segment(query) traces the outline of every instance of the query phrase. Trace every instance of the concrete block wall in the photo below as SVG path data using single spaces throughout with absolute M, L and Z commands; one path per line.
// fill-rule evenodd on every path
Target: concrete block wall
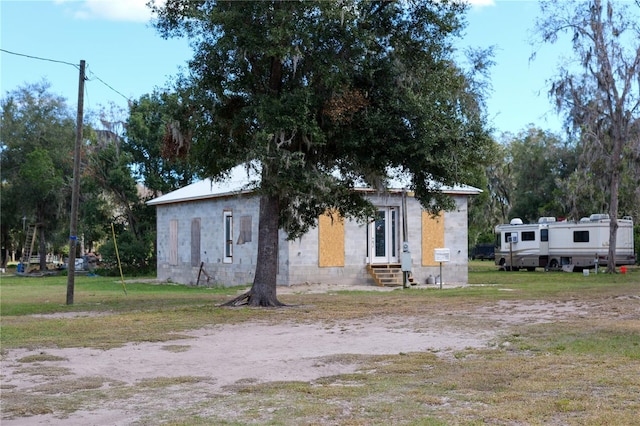
M 454 210 L 445 212 L 444 217 L 444 248 L 450 249 L 450 262 L 442 262 L 442 270 L 443 282 L 463 284 L 468 283 L 468 242 L 467 195 L 454 196 L 455 205 Z M 411 239 L 410 244 L 412 255 L 412 274 L 417 284 L 425 284 L 429 276 L 438 277 L 440 273 L 440 266 L 422 266 L 422 247 L 420 239 L 422 234 L 421 223 L 410 222 L 409 226 Z M 415 199 L 411 199 L 412 203 L 408 201 L 408 210 L 410 215 L 417 215 L 421 207 Z M 414 234 L 419 239 L 413 238 Z
M 259 196 L 243 195 L 157 206 L 157 230 L 158 280 L 187 284 L 196 284 L 199 267 L 191 265 L 191 222 L 193 218 L 201 218 L 200 259 L 204 264 L 204 271 L 213 276 L 214 284 L 228 286 L 248 285 L 253 282 L 257 257 L 259 216 Z M 317 228 L 312 229 L 300 239 L 287 242 L 285 233 L 280 230 L 279 245 L 279 262 L 277 278 L 277 285 L 290 285 L 304 283 L 373 284 L 366 269 L 367 261 L 367 225 L 353 221 L 345 221 L 345 240 L 344 267 L 320 267 L 318 261 L 319 249 Z M 466 283 L 468 279 L 467 264 L 467 196 L 456 196 L 456 210 L 445 213 L 445 246 L 451 250 L 451 261 L 443 265 L 444 282 Z M 418 283 L 425 283 L 429 275 L 439 276 L 439 267 L 421 266 L 422 252 L 421 206 L 413 197 L 407 197 L 408 239 L 412 260 L 412 273 Z M 376 205 L 398 208 L 397 235 L 397 253 L 401 253 L 402 235 L 402 217 L 401 213 L 402 198 L 400 194 L 373 195 L 372 200 Z M 233 212 L 233 263 L 223 263 L 223 213 L 225 209 Z M 172 219 L 178 220 L 178 265 L 169 265 L 169 224 Z M 240 221 L 243 216 L 251 216 L 251 241 L 237 245 L 240 229 Z
M 318 260 L 319 251 L 318 228 L 313 228 L 299 240 L 290 244 L 290 284 L 322 282 L 332 284 L 347 284 L 358 285 L 374 283 L 367 270 L 367 225 L 353 220 L 345 220 L 344 229 L 345 238 L 344 243 L 344 267 L 320 267 Z M 401 204 L 401 196 L 390 194 L 372 196 L 372 202 L 376 205 L 399 208 Z M 397 225 L 399 231 L 401 224 L 399 220 Z
M 288 265 L 290 269 L 288 284 L 309 283 L 319 282 L 343 284 L 374 284 L 366 269 L 367 261 L 367 225 L 352 221 L 345 221 L 345 267 L 318 267 L 318 229 L 314 228 L 300 239 L 289 243 L 290 261 Z M 468 283 L 468 250 L 467 195 L 454 196 L 456 204 L 455 209 L 445 213 L 445 248 L 451 249 L 450 262 L 443 263 L 442 273 L 445 283 Z M 422 266 L 422 225 L 421 221 L 422 207 L 414 197 L 407 197 L 407 237 L 412 260 L 412 275 L 417 283 L 425 284 L 429 275 L 436 277 L 440 275 L 440 266 Z M 388 207 L 397 207 L 401 213 L 402 198 L 400 194 L 372 195 L 372 202 L 376 205 Z M 402 250 L 402 218 L 400 217 L 397 224 L 398 233 L 397 244 L 398 255 Z
M 259 199 L 256 197 L 240 196 L 162 205 L 157 206 L 157 254 L 158 258 L 157 277 L 160 280 L 192 285 L 196 283 L 200 265 L 192 267 L 191 256 L 191 221 L 195 218 L 201 219 L 200 247 L 200 259 L 206 272 L 212 276 L 215 285 L 234 286 L 252 283 L 257 256 Z M 225 210 L 230 210 L 233 215 L 233 263 L 224 263 L 223 219 Z M 171 265 L 169 261 L 170 244 L 169 229 L 170 220 L 178 220 L 178 265 Z M 251 216 L 251 241 L 241 244 L 237 244 L 240 228 L 240 220 L 241 216 Z
M 445 221 L 445 245 L 451 249 L 450 254 L 450 262 L 443 266 L 443 282 L 456 283 L 460 283 L 464 284 L 468 283 L 468 200 L 467 196 L 460 196 L 455 198 L 456 203 L 456 207 L 453 211 L 447 212 L 447 221 Z

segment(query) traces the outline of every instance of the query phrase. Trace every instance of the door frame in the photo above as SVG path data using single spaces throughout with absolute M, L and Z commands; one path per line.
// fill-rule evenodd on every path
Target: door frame
M 367 255 L 367 262 L 370 264 L 390 264 L 399 262 L 398 249 L 399 225 L 399 208 L 395 206 L 378 206 L 377 211 L 378 217 L 368 224 L 367 233 L 368 246 Z M 385 251 L 382 255 L 378 255 L 380 247 Z M 382 230 L 379 226 L 383 226 Z

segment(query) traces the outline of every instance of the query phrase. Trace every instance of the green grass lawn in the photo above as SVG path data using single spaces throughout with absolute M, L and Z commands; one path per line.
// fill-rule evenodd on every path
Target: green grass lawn
M 217 307 L 244 289 L 236 288 L 213 288 L 125 281 L 124 287 L 119 278 L 80 276 L 75 277 L 74 305 L 66 305 L 67 278 L 63 276 L 43 277 L 2 276 L 0 283 L 0 312 L 2 323 L 1 345 L 6 348 L 56 344 L 60 346 L 94 346 L 107 347 L 120 345 L 130 341 L 152 341 L 172 338 L 167 334 L 216 322 L 236 322 L 277 317 L 272 310 L 224 309 Z M 471 261 L 469 279 L 470 286 L 443 290 L 435 289 L 386 293 L 340 291 L 342 304 L 329 304 L 313 314 L 319 319 L 359 317 L 372 313 L 404 314 L 402 306 L 409 312 L 412 306 L 437 303 L 441 306 L 453 305 L 455 309 L 464 309 L 464 305 L 502 300 L 571 299 L 610 299 L 621 293 L 638 295 L 640 291 L 640 269 L 631 267 L 626 274 L 591 274 L 535 271 L 499 272 L 491 262 Z M 325 303 L 326 295 L 286 295 L 280 297 L 285 303 L 296 304 Z M 75 312 L 108 313 L 108 317 L 88 316 L 70 321 L 64 315 L 54 316 L 50 314 L 69 314 Z M 137 332 L 140 322 L 146 323 L 144 334 Z M 290 311 L 289 316 L 295 318 L 298 313 Z M 357 300 L 358 304 L 350 304 L 349 300 Z M 112 322 L 112 326 L 103 327 Z
M 558 320 L 507 327 L 489 348 L 458 351 L 450 358 L 427 352 L 379 356 L 341 355 L 360 362 L 361 368 L 353 374 L 328 377 L 312 382 L 240 383 L 207 401 L 179 410 L 167 409 L 144 418 L 143 424 L 274 424 L 406 425 L 567 424 L 572 425 L 637 424 L 640 399 L 640 269 L 631 267 L 626 274 L 592 274 L 552 272 L 499 272 L 491 262 L 470 262 L 469 286 L 455 289 L 401 290 L 389 292 L 338 292 L 326 294 L 281 294 L 280 299 L 294 308 L 276 309 L 222 308 L 218 306 L 243 289 L 197 288 L 178 285 L 126 282 L 126 296 L 118 278 L 77 276 L 75 282 L 75 304 L 66 306 L 66 277 L 31 278 L 4 276 L 0 280 L 2 354 L 13 348 L 40 349 L 37 356 L 21 360 L 26 369 L 47 363 L 47 347 L 87 347 L 108 349 L 134 342 L 169 342 L 179 338 L 181 332 L 213 324 L 251 322 L 323 324 L 351 320 L 365 322 L 370 316 L 418 319 L 427 326 L 437 319 L 462 329 L 492 327 L 492 322 L 480 323 L 464 313 L 501 304 L 572 304 L 589 313 Z M 95 378 L 82 383 L 60 379 L 53 392 L 32 393 L 2 386 L 3 419 L 21 418 L 41 411 L 68 414 L 87 406 L 98 406 L 106 401 L 127 401 L 133 394 L 152 398 L 197 388 L 200 377 L 169 379 L 129 387 Z M 323 362 L 341 362 L 339 355 Z M 233 406 L 233 418 L 227 415 Z
M 2 318 L 2 348 L 47 346 L 54 345 L 64 347 L 86 346 L 107 348 L 121 345 L 133 341 L 159 341 L 172 339 L 172 333 L 201 326 L 222 317 L 223 322 L 246 319 L 248 312 L 233 312 L 214 308 L 237 292 L 237 288 L 212 288 L 165 284 L 161 285 L 134 281 L 123 284 L 117 277 L 75 276 L 74 295 L 74 304 L 66 306 L 67 277 L 61 276 L 45 277 L 3 277 L 0 286 L 0 311 Z M 66 315 L 75 313 L 91 313 L 71 321 Z M 109 314 L 106 318 L 99 314 Z
M 131 282 L 125 281 L 124 286 L 119 278 L 81 275 L 75 276 L 74 305 L 66 305 L 67 276 L 32 277 L 10 276 L 3 277 L 0 286 L 2 297 L 0 308 L 3 315 L 15 315 L 42 314 L 60 312 L 89 311 L 114 311 L 145 310 L 168 305 L 190 305 L 197 302 L 202 303 L 207 299 L 221 297 L 225 294 L 231 294 L 229 289 L 214 289 L 203 287 L 192 287 L 177 285 L 158 285 L 143 282 L 144 278 Z

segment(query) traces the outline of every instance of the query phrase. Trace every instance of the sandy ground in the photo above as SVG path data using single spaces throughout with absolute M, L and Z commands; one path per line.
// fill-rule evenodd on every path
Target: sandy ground
M 501 329 L 500 325 L 511 326 L 519 323 L 551 321 L 559 316 L 583 315 L 581 308 L 568 302 L 553 305 L 538 303 L 522 305 L 516 302 L 502 302 L 492 306 L 481 306 L 469 315 L 495 322 L 499 326 L 487 331 L 479 331 L 448 324 L 444 312 L 426 322 L 424 318 L 407 322 L 407 318 L 378 317 L 360 321 L 344 321 L 327 324 L 265 324 L 216 325 L 183 333 L 187 338 L 161 343 L 135 343 L 109 350 L 78 348 L 35 350 L 20 349 L 7 351 L 2 358 L 2 392 L 36 392 L 44 386 L 54 384 L 61 378 L 35 374 L 18 361 L 23 357 L 43 353 L 60 357 L 64 360 L 41 362 L 49 368 L 55 366 L 69 370 L 64 380 L 101 378 L 104 388 L 111 383 L 135 385 L 145 380 L 175 377 L 199 377 L 197 392 L 177 398 L 169 393 L 164 400 L 140 401 L 123 406 L 122 402 L 88 407 L 63 418 L 53 414 L 16 418 L 3 415 L 2 425 L 122 425 L 134 423 L 159 407 L 173 404 L 178 408 L 182 401 L 190 403 L 224 392 L 226 387 L 241 382 L 298 381 L 312 381 L 321 377 L 352 372 L 359 367 L 343 354 L 397 354 L 402 352 L 431 351 L 441 356 L 449 356 L 458 349 L 486 347 Z M 323 292 L 337 288 L 310 285 L 279 290 L 279 294 L 290 292 Z

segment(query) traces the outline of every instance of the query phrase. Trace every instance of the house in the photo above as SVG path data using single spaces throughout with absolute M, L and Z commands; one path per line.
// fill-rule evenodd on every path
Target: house
M 467 215 L 468 196 L 480 193 L 478 188 L 462 186 L 441 189 L 455 200 L 455 209 L 433 217 L 425 211 L 411 193 L 401 188 L 389 190 L 383 193 L 365 188 L 360 189 L 378 209 L 376 220 L 368 224 L 326 215 L 319 217 L 318 225 L 301 238 L 293 241 L 287 241 L 285 231 L 280 231 L 277 285 L 290 285 L 308 283 L 399 285 L 410 277 L 414 284 L 425 284 L 427 280 L 436 282 L 442 267 L 443 283 L 467 283 L 468 244 Z M 247 187 L 247 173 L 234 168 L 231 181 L 220 183 L 205 179 L 149 201 L 157 210 L 157 276 L 159 280 L 188 284 L 203 283 L 205 277 L 211 277 L 210 284 L 230 286 L 251 284 L 254 277 L 258 243 L 259 196 Z M 410 269 L 410 274 L 405 275 L 400 271 Z

